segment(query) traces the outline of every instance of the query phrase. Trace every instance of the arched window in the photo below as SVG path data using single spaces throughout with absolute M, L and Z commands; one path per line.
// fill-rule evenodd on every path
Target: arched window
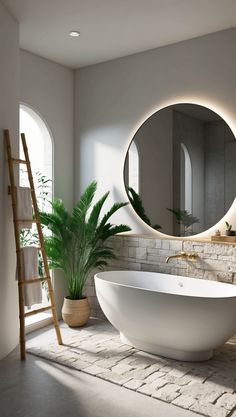
M 50 202 L 53 196 L 53 143 L 51 134 L 46 124 L 37 112 L 25 104 L 20 104 L 20 132 L 25 134 L 29 155 L 39 209 L 45 211 L 49 211 L 51 208 Z M 32 330 L 43 324 L 48 324 L 51 318 L 51 313 L 44 312 L 26 318 L 26 326 L 32 328 Z M 24 229 L 21 232 L 21 245 L 24 246 L 38 244 L 35 224 L 30 230 Z M 19 178 L 19 185 L 29 187 L 28 177 L 25 165 L 20 165 Z M 42 289 L 43 299 L 43 304 L 30 307 L 33 309 L 44 306 L 48 304 L 48 298 L 47 285 L 43 285 Z M 39 274 L 43 276 L 41 255 L 39 250 Z M 19 151 L 21 159 L 25 159 L 22 145 L 20 139 L 20 147 Z
M 34 178 L 34 182 L 39 204 L 42 206 L 39 208 L 45 210 L 49 208 L 46 200 L 41 198 L 40 197 L 43 191 L 42 177 L 47 181 L 47 200 L 51 201 L 53 194 L 53 145 L 51 133 L 43 119 L 31 108 L 24 104 L 20 104 L 20 132 L 25 134 L 28 148 L 32 171 Z M 21 166 L 20 175 L 20 185 L 24 186 L 27 182 L 27 175 Z M 20 140 L 20 158 L 24 159 L 23 149 Z
M 128 153 L 128 181 L 129 187 L 133 188 L 136 193 L 139 194 L 139 156 L 137 147 L 134 141 L 132 141 Z

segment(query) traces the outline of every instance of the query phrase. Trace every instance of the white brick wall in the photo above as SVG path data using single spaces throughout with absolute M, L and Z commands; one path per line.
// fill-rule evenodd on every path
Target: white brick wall
M 108 270 L 122 270 L 126 269 L 131 270 L 158 272 L 199 278 L 236 284 L 236 245 L 221 244 L 215 243 L 208 243 L 196 241 L 191 241 L 160 239 L 131 236 L 115 236 L 109 240 L 109 246 L 114 247 L 117 259 L 110 262 Z M 97 300 L 95 292 L 93 276 L 91 276 L 86 285 L 85 292 L 89 299 L 92 310 L 92 316 L 102 318 L 104 317 Z M 183 251 L 196 251 L 199 257 L 196 262 L 180 259 L 171 259 L 168 264 L 165 261 L 166 257 Z

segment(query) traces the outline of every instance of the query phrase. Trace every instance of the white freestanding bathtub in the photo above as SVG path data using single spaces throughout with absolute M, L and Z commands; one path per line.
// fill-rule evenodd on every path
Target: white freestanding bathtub
M 101 307 L 108 320 L 120 331 L 121 340 L 127 344 L 148 352 L 179 360 L 190 361 L 203 361 L 209 359 L 213 356 L 213 350 L 224 344 L 236 331 L 236 286 L 217 282 L 186 277 L 175 276 L 157 273 L 129 271 L 112 271 L 95 274 L 95 284 L 97 296 Z

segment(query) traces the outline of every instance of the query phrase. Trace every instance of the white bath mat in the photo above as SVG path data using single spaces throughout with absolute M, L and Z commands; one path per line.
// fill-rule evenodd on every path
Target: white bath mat
M 46 340 L 39 337 L 27 342 L 27 351 L 33 354 L 95 376 L 135 391 L 201 414 L 212 417 L 227 417 L 236 407 L 236 344 L 228 343 L 218 351 L 213 359 L 200 363 L 193 363 L 181 362 L 148 354 L 123 344 L 120 340 L 118 332 L 107 322 L 95 320 L 82 329 L 72 329 L 62 326 L 63 346 L 58 346 L 54 336 L 54 329 L 50 329 L 50 337 L 47 336 Z

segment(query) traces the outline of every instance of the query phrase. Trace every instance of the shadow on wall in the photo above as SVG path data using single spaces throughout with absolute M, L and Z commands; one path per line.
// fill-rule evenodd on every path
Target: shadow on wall
M 11 201 L 10 197 L 7 193 L 7 188 L 9 183 L 8 174 L 8 170 L 5 155 L 3 136 L 1 134 L 0 147 L 0 153 L 1 157 L 0 164 L 0 168 L 1 188 L 0 192 L 3 197 L 0 201 L 0 253 L 1 277 L 0 305 L 1 309 L 0 320 L 0 332 L 1 336 L 0 353 L 0 359 L 10 352 L 9 351 L 15 347 L 18 341 L 18 313 L 17 290 L 17 286 L 15 280 L 16 261 L 12 214 Z M 15 143 L 13 143 L 13 148 L 15 148 Z
M 120 175 L 116 168 L 120 167 L 123 174 L 123 166 L 120 166 L 119 161 L 120 157 L 124 161 L 126 150 L 121 147 L 121 139 L 124 135 L 124 128 L 122 127 L 109 125 L 107 128 L 97 128 L 96 131 L 92 130 L 82 132 L 80 141 L 81 145 L 80 156 L 80 164 L 81 168 L 80 172 L 81 178 L 81 187 L 85 188 L 90 181 L 96 180 L 105 175 L 109 181 L 110 177 Z M 82 169 L 82 168 L 86 162 L 86 168 Z

